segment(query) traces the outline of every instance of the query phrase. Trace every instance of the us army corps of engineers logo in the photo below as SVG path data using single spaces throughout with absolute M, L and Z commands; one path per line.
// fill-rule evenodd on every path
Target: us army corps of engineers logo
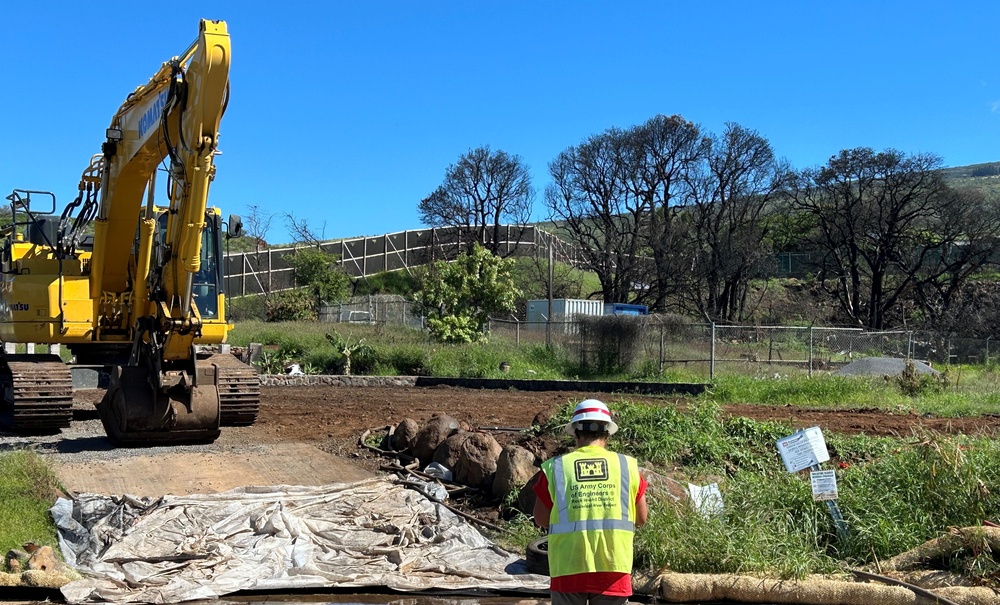
M 607 459 L 581 459 L 575 461 L 574 467 L 575 477 L 578 482 L 592 481 L 598 481 L 607 480 L 609 476 Z

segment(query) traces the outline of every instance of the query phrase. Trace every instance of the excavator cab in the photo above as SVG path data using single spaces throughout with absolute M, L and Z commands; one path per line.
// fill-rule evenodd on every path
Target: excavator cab
M 211 320 L 219 318 L 219 294 L 223 292 L 222 251 L 223 231 L 221 217 L 218 213 L 210 211 L 206 216 L 206 224 L 201 236 L 200 270 L 194 275 L 192 282 L 192 297 L 202 320 Z M 161 246 L 165 244 L 167 229 L 167 213 L 164 208 L 157 216 L 158 236 L 155 246 Z

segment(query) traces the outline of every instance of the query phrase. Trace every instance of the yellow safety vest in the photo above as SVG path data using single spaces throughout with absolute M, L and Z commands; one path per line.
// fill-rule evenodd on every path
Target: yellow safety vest
M 568 454 L 545 461 L 542 465 L 553 504 L 550 514 L 548 545 L 550 577 L 556 577 L 591 572 L 613 572 L 630 573 L 632 569 L 635 502 L 640 480 L 637 462 L 634 458 L 609 451 L 599 446 L 584 446 Z

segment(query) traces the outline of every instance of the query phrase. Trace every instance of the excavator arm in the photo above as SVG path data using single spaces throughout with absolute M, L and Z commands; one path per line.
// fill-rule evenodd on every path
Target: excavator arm
M 96 220 L 91 298 L 106 307 L 97 313 L 105 317 L 116 316 L 108 307 L 119 306 L 135 310 L 124 315 L 131 320 L 151 313 L 158 317 L 158 330 L 165 334 L 164 357 L 169 360 L 186 359 L 199 329 L 199 319 L 192 306 L 192 279 L 200 268 L 202 233 L 205 226 L 209 186 L 215 174 L 213 158 L 218 146 L 220 122 L 226 105 L 229 84 L 230 42 L 225 22 L 201 20 L 198 39 L 180 56 L 165 63 L 149 82 L 132 93 L 113 118 L 103 150 L 102 196 Z M 152 192 L 156 170 L 163 160 L 169 160 L 169 206 L 165 241 L 156 258 L 151 258 L 152 239 L 156 229 L 151 200 L 141 218 L 144 191 Z M 137 226 L 141 222 L 139 255 L 130 256 Z M 132 301 L 122 300 L 131 291 Z
M 102 321 L 101 332 L 129 334 L 133 342 L 128 364 L 112 368 L 108 393 L 97 407 L 108 433 L 117 442 L 212 440 L 218 436 L 223 414 L 220 387 L 231 364 L 198 361 L 194 344 L 202 333 L 202 317 L 193 299 L 194 276 L 200 271 L 209 187 L 215 175 L 214 157 L 219 144 L 219 127 L 229 93 L 230 41 L 225 22 L 201 20 L 198 39 L 181 55 L 165 63 L 149 82 L 132 93 L 113 118 L 103 150 L 102 195 L 96 221 L 93 276 L 90 291 Z M 157 167 L 165 160 L 168 164 L 166 230 L 161 234 L 153 194 Z

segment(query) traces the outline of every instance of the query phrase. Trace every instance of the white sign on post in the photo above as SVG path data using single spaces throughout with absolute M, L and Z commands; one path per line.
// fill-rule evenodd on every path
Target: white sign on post
M 801 430 L 787 437 L 777 441 L 777 446 L 787 472 L 794 473 L 817 465 L 830 459 L 829 454 L 821 430 L 818 426 Z
M 810 475 L 812 490 L 813 500 L 817 501 L 834 500 L 838 499 L 838 495 L 836 475 L 834 470 L 822 470 L 820 471 L 812 471 Z

